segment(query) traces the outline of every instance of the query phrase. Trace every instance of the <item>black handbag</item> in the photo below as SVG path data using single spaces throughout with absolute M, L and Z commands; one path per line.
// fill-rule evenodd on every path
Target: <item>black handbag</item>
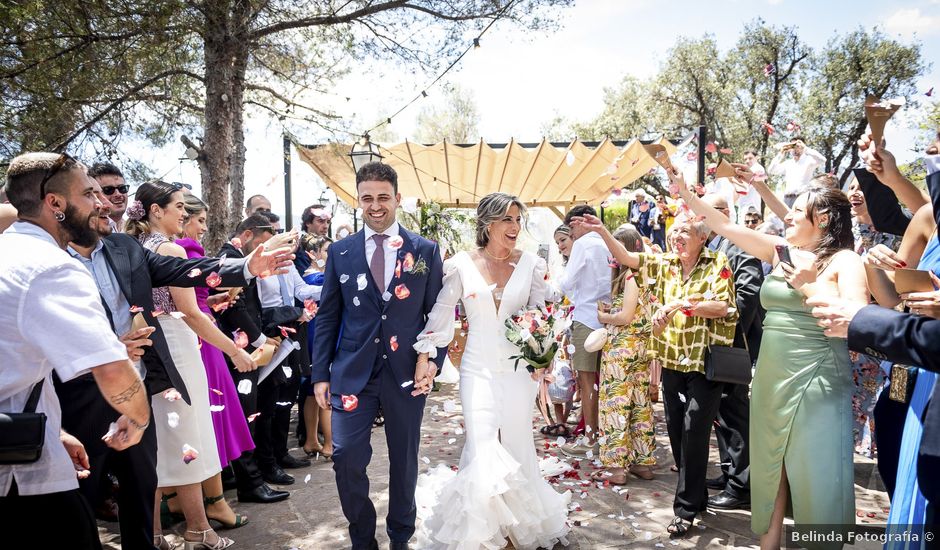
M 704 366 L 706 379 L 710 381 L 748 385 L 752 379 L 752 362 L 745 337 L 745 348 L 740 348 L 725 346 L 709 345 L 705 351 Z
M 33 386 L 25 407 L 23 413 L 0 413 L 0 464 L 26 464 L 36 462 L 41 456 L 44 444 L 46 416 L 43 412 L 35 413 L 44 381 L 42 380 Z

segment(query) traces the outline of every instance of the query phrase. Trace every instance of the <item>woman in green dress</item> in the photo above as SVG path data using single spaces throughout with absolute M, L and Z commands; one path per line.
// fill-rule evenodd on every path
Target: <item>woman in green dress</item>
M 785 219 L 785 238 L 762 234 L 735 223 L 690 192 L 680 174 L 669 174 L 683 199 L 712 229 L 752 255 L 775 266 L 761 289 L 761 303 L 767 311 L 763 327 L 763 337 L 752 388 L 750 418 L 750 467 L 752 530 L 761 536 L 761 549 L 779 548 L 784 514 L 791 505 L 797 530 L 819 525 L 853 525 L 855 521 L 853 452 L 852 373 L 845 339 L 828 338 L 803 303 L 804 298 L 821 292 L 867 304 L 868 291 L 863 264 L 854 249 L 850 203 L 841 191 L 814 187 L 798 197 Z M 800 541 L 807 548 L 842 548 L 842 542 Z M 753 175 L 742 165 L 735 165 L 739 177 L 749 182 Z M 790 261 L 779 257 L 783 250 L 789 253 Z
M 641 289 L 637 284 L 630 269 L 619 266 L 614 269 L 611 294 L 614 298 L 610 311 L 598 311 L 598 320 L 606 325 L 609 336 L 602 353 L 599 395 L 599 426 L 601 431 L 599 457 L 605 468 L 597 471 L 593 477 L 618 485 L 626 484 L 628 472 L 646 480 L 653 478 L 655 438 L 652 404 L 650 397 L 650 358 L 647 352 L 647 344 L 652 332 L 652 304 L 648 285 Z M 614 232 L 614 237 L 633 253 L 643 251 L 641 234 L 632 225 L 624 224 Z

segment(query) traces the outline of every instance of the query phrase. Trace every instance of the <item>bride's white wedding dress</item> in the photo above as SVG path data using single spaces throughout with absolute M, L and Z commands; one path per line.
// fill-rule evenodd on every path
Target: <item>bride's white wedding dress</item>
M 502 292 L 502 300 L 497 302 L 495 285 L 489 286 L 469 255 L 462 251 L 444 263 L 444 286 L 430 315 L 428 324 L 415 345 L 416 350 L 433 354 L 436 348 L 448 345 L 453 336 L 455 305 L 462 300 L 469 324 L 469 331 L 460 369 L 460 397 L 463 410 L 466 438 L 457 473 L 442 464 L 419 477 L 416 498 L 420 520 L 418 543 L 422 546 L 451 549 L 502 549 L 510 540 L 516 549 L 552 548 L 559 541 L 567 544 L 567 509 L 572 493 L 559 494 L 541 475 L 532 435 L 532 418 L 537 386 L 521 361 L 517 371 L 510 357 L 518 350 L 505 339 L 504 320 L 525 306 L 543 304 L 548 292 L 545 262 L 533 254 L 523 252 Z

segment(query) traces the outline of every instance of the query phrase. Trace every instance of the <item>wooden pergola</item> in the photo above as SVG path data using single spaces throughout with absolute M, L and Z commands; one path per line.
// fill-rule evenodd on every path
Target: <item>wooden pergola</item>
M 530 207 L 547 207 L 563 218 L 566 210 L 577 204 L 602 202 L 614 189 L 627 187 L 658 165 L 644 152 L 641 140 L 615 141 L 606 138 L 598 142 L 557 142 L 519 143 L 513 140 L 507 143 L 452 144 L 447 142 L 423 145 L 407 141 L 393 145 L 378 145 L 382 160 L 398 172 L 400 194 L 404 197 L 414 197 L 423 202 L 433 201 L 445 207 L 474 208 L 479 200 L 487 194 L 499 191 L 516 195 Z M 350 155 L 351 144 L 335 143 L 304 145 L 293 141 L 298 154 L 342 200 L 356 207 L 355 175 Z M 662 144 L 671 155 L 677 147 L 666 138 L 652 142 Z

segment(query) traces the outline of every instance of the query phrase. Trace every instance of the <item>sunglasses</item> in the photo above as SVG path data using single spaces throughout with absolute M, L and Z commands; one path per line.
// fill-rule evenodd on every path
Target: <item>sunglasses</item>
M 102 193 L 107 196 L 113 195 L 116 191 L 122 194 L 126 195 L 129 191 L 129 185 L 125 184 L 117 186 L 102 186 Z
M 46 170 L 40 184 L 40 199 L 44 199 L 47 194 L 46 189 L 47 184 L 64 166 L 69 160 L 75 160 L 72 156 L 67 153 L 61 153 L 54 163 Z
M 169 185 L 175 189 L 178 190 L 186 189 L 190 191 L 193 189 L 192 185 L 180 182 L 171 182 L 167 184 Z
M 745 219 L 744 223 L 746 224 L 744 225 L 757 225 L 761 222 L 757 219 L 752 218 L 750 219 Z

